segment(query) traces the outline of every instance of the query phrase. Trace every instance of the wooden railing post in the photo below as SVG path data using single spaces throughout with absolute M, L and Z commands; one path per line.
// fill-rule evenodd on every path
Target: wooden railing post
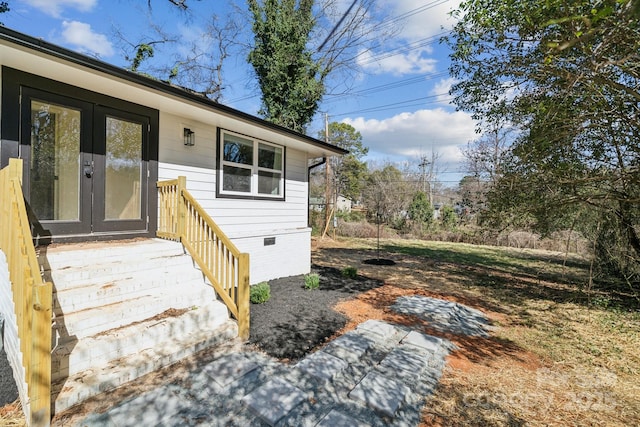
M 238 272 L 238 288 L 237 293 L 238 323 L 239 337 L 243 340 L 248 340 L 250 332 L 250 292 L 249 259 L 249 254 L 245 253 L 241 253 L 238 258 L 239 259 Z
M 177 201 L 176 199 L 177 207 L 177 231 L 178 237 L 186 235 L 186 205 L 183 199 L 183 192 L 186 188 L 186 176 L 178 176 L 177 195 L 176 193 Z
M 33 318 L 32 322 L 34 339 L 32 343 L 33 347 L 32 352 L 33 358 L 31 367 L 30 384 L 31 426 L 49 426 L 51 418 L 51 359 L 50 355 L 51 349 L 51 339 L 52 329 L 51 325 L 52 313 L 52 284 L 48 282 L 34 287 Z

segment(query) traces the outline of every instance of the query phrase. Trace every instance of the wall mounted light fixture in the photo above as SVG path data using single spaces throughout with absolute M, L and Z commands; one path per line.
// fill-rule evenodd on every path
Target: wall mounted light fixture
M 184 145 L 187 146 L 194 146 L 195 144 L 195 132 L 188 128 L 184 128 Z

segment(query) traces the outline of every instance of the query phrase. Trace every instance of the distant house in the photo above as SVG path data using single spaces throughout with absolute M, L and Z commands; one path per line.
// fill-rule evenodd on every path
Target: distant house
M 310 197 L 309 200 L 309 206 L 310 210 L 318 212 L 323 211 L 325 207 L 325 199 L 322 197 Z
M 433 208 L 434 208 L 433 215 L 433 219 L 436 220 L 440 218 L 441 216 L 441 210 L 443 206 L 443 204 L 441 203 L 434 203 Z
M 308 273 L 310 269 L 310 229 L 307 225 L 308 199 L 308 159 L 345 154 L 345 150 L 230 108 L 187 90 L 131 72 L 0 26 L 0 57 L 2 89 L 0 167 L 6 166 L 10 158 L 24 158 L 24 195 L 33 212 L 35 238 L 56 242 L 156 236 L 158 201 L 157 181 L 186 176 L 188 189 L 213 219 L 241 250 L 251 255 L 251 283 L 286 276 Z
M 351 212 L 352 206 L 352 201 L 345 197 L 341 195 L 337 197 L 336 204 L 336 210 L 340 212 Z M 309 204 L 310 210 L 315 211 L 321 211 L 325 209 L 325 197 L 311 197 L 309 200 Z
M 351 212 L 352 206 L 352 201 L 349 199 L 341 195 L 340 194 L 337 198 L 336 209 L 341 212 L 347 212 L 345 213 Z

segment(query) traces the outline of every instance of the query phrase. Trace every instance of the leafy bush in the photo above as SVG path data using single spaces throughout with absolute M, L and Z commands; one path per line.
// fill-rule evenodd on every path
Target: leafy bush
M 340 211 L 336 213 L 337 217 L 345 222 L 357 222 L 364 221 L 365 217 L 364 213 L 356 211 L 347 212 L 341 211 Z
M 255 304 L 259 304 L 267 302 L 270 298 L 270 285 L 266 282 L 262 282 L 255 285 L 250 288 L 250 299 L 251 303 Z
M 454 229 L 458 221 L 458 217 L 453 207 L 444 205 L 441 211 L 441 216 L 442 224 L 445 229 L 450 230 Z
M 433 206 L 431 205 L 427 196 L 424 192 L 418 190 L 414 195 L 411 203 L 408 210 L 408 215 L 410 219 L 421 224 L 428 224 L 433 221 L 434 211 Z
M 315 273 L 311 273 L 304 276 L 305 288 L 309 290 L 313 290 L 319 288 L 320 275 L 319 277 L 319 275 Z
M 357 276 L 357 268 L 353 267 L 345 267 L 341 272 L 342 276 L 345 277 L 352 278 L 356 278 Z

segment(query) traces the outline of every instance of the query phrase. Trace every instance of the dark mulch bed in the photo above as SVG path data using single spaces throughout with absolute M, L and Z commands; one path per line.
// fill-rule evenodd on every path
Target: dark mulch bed
M 333 310 L 332 307 L 341 300 L 353 298 L 358 294 L 381 286 L 384 282 L 359 275 L 355 278 L 344 277 L 340 270 L 330 267 L 314 266 L 311 271 L 320 275 L 320 288 L 313 290 L 304 289 L 304 275 L 278 279 L 270 281 L 271 297 L 269 301 L 263 304 L 251 304 L 251 314 L 250 342 L 273 357 L 295 361 L 305 356 L 308 352 L 322 343 L 345 325 L 347 321 L 345 316 Z

